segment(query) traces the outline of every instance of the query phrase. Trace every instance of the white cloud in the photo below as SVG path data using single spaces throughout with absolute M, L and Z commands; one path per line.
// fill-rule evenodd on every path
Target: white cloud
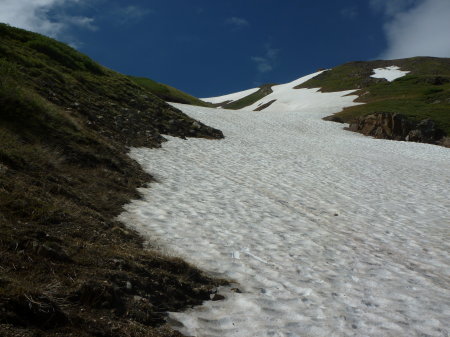
M 227 19 L 226 19 L 225 23 L 232 26 L 237 30 L 245 27 L 250 25 L 248 21 L 246 19 L 237 17 L 231 17 Z
M 403 58 L 417 56 L 425 56 L 450 57 L 450 0 L 397 0 L 393 2 L 390 0 L 372 0 L 372 5 L 383 11 L 387 20 L 384 26 L 388 47 L 380 56 L 380 58 L 388 59 Z
M 251 60 L 255 62 L 257 67 L 258 72 L 263 73 L 269 72 L 269 71 L 273 70 L 274 64 L 277 58 L 279 53 L 279 49 L 273 49 L 269 43 L 264 46 L 265 50 L 265 55 L 263 56 L 255 56 L 251 57 Z
M 81 3 L 81 0 L 0 0 L 0 22 L 8 23 L 13 26 L 29 30 L 47 35 L 52 37 L 56 37 L 61 34 L 64 30 L 71 26 L 76 26 L 86 28 L 92 30 L 96 29 L 92 18 L 77 16 L 70 16 L 60 13 L 51 15 L 52 11 L 61 10 L 66 6 Z

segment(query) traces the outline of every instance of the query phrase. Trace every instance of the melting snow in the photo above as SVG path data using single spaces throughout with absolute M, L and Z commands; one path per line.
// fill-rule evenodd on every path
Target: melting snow
M 258 91 L 261 88 L 253 88 L 251 89 L 245 90 L 243 91 L 230 94 L 216 97 L 205 98 L 201 98 L 203 101 L 215 104 L 222 103 L 228 101 L 235 101 L 254 93 Z
M 171 138 L 159 149 L 133 149 L 130 155 L 159 180 L 147 189 L 141 189 L 144 199 L 131 202 L 119 218 L 153 241 L 159 242 L 166 251 L 178 255 L 205 270 L 235 280 L 243 294 L 221 289 L 226 301 L 210 302 L 182 313 L 170 313 L 171 322 L 189 336 L 448 336 L 450 311 L 450 243 L 449 239 L 450 205 L 450 150 L 424 144 L 378 140 L 342 130 L 342 125 L 319 119 L 351 104 L 355 96 L 346 96 L 349 92 L 325 94 L 307 89 L 308 103 L 296 103 L 297 111 L 235 111 L 176 105 L 189 115 L 223 131 L 227 138 L 219 141 Z
M 377 68 L 373 70 L 374 74 L 370 77 L 377 78 L 383 78 L 391 82 L 398 78 L 402 77 L 409 73 L 409 71 L 403 71 L 397 66 L 389 66 L 391 67 L 381 68 Z

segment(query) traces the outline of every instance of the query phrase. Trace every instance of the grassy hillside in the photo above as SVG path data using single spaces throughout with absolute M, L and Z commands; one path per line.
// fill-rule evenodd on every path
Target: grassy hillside
M 198 123 L 123 76 L 103 67 L 66 45 L 40 35 L 0 24 L 0 336 L 178 336 L 164 325 L 164 311 L 178 310 L 208 299 L 212 288 L 219 283 L 179 259 L 165 257 L 154 251 L 143 249 L 142 238 L 114 219 L 130 199 L 139 197 L 136 188 L 153 180 L 126 154 L 129 146 L 159 146 L 164 139 L 161 133 L 182 137 L 222 138 L 221 132 Z
M 198 106 L 208 107 L 212 107 L 213 105 L 209 103 L 203 101 L 168 85 L 162 84 L 150 79 L 142 77 L 129 76 L 127 77 L 135 83 L 148 90 L 158 97 L 165 101 L 170 102 L 178 103 L 187 104 Z
M 319 87 L 326 92 L 356 89 L 359 96 L 358 101 L 366 104 L 348 108 L 334 115 L 348 122 L 356 117 L 375 112 L 384 112 L 401 113 L 416 121 L 427 118 L 431 118 L 437 122 L 440 127 L 450 134 L 450 59 L 425 57 L 416 57 L 414 58 L 388 61 L 354 62 L 342 65 L 325 72 L 299 86 L 298 88 L 315 88 Z M 398 66 L 403 70 L 411 71 L 407 75 L 392 82 L 381 79 L 370 78 L 373 69 L 394 65 Z

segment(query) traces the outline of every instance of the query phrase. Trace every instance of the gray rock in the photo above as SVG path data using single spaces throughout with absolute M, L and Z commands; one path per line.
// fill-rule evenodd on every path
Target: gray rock
M 407 141 L 419 142 L 428 143 L 435 143 L 439 140 L 443 138 L 446 134 L 440 129 L 439 129 L 434 121 L 430 119 L 425 119 L 417 124 L 414 130 L 410 131 L 406 138 Z

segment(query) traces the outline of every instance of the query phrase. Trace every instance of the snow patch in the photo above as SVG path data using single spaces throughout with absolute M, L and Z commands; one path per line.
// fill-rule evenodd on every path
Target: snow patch
M 383 78 L 391 82 L 398 78 L 402 77 L 409 73 L 411 71 L 403 71 L 397 66 L 389 66 L 389 67 L 373 69 L 374 74 L 370 76 L 373 78 Z

